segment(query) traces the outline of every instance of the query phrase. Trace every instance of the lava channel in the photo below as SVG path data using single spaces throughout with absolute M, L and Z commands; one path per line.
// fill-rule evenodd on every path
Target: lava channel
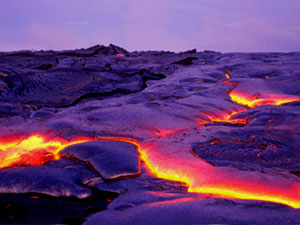
M 228 170 L 222 170 L 222 168 L 214 167 L 203 161 L 199 161 L 198 159 L 173 155 L 165 154 L 164 147 L 155 143 L 152 145 L 147 144 L 143 145 L 132 139 L 120 138 L 109 138 L 101 138 L 98 140 L 123 141 L 136 145 L 142 159 L 145 163 L 148 169 L 156 176 L 164 179 L 186 183 L 189 187 L 188 191 L 190 192 L 208 194 L 212 194 L 216 197 L 219 197 L 235 199 L 254 200 L 266 201 L 284 204 L 294 208 L 300 208 L 300 184 L 296 182 L 292 182 L 287 179 L 270 176 L 260 173 L 240 171 L 232 168 Z
M 233 90 L 228 93 L 229 97 L 230 95 L 231 100 L 239 104 L 247 106 L 250 108 L 254 108 L 263 105 L 276 105 L 278 106 L 287 103 L 298 101 L 300 101 L 300 97 L 291 95 L 268 94 L 262 94 L 250 95 L 246 93 L 234 90 Z
M 227 112 L 223 112 L 217 115 L 206 113 L 202 112 L 202 114 L 209 118 L 212 122 L 226 123 L 237 124 L 245 125 L 249 124 L 247 122 L 248 117 L 242 118 L 233 118 L 233 116 L 241 112 L 243 112 L 247 110 L 245 109 L 241 110 L 239 110 L 228 113 Z M 198 118 L 197 117 L 197 121 L 202 125 L 210 124 L 209 123 L 209 122 L 202 120 Z
M 141 144 L 134 140 L 123 138 L 81 138 L 70 141 L 59 139 L 51 140 L 45 136 L 39 135 L 34 135 L 24 139 L 13 141 L 0 141 L 0 157 L 1 161 L 0 168 L 14 166 L 26 165 L 28 166 L 41 165 L 51 160 L 56 160 L 61 158 L 59 152 L 70 145 L 96 140 L 106 140 L 127 142 L 136 145 L 142 159 L 150 171 L 157 177 L 170 180 L 184 182 L 190 187 L 187 191 L 208 194 L 212 194 L 216 197 L 221 197 L 238 199 L 267 201 L 284 204 L 296 208 L 300 208 L 300 183 L 283 178 L 270 176 L 261 173 L 240 171 L 232 168 L 225 168 L 213 167 L 204 161 L 200 161 L 192 155 L 184 153 L 184 157 L 181 155 L 173 155 L 167 154 L 166 148 L 171 146 L 164 146 L 156 143 L 148 144 Z
M 284 204 L 294 208 L 300 208 L 300 183 L 278 176 L 262 174 L 262 173 L 250 171 L 242 171 L 233 168 L 215 167 L 203 161 L 201 161 L 192 155 L 174 155 L 166 154 L 167 150 L 170 146 L 165 146 L 155 143 L 151 145 L 140 145 L 136 142 L 131 140 L 117 139 L 113 140 L 126 141 L 137 145 L 140 150 L 141 157 L 153 174 L 160 178 L 187 183 L 189 187 L 188 191 L 193 192 L 207 194 L 212 194 L 216 197 L 219 197 L 235 199 L 254 200 L 266 201 Z M 183 149 L 179 149 L 175 152 L 179 151 Z
M 253 108 L 264 105 L 274 105 L 279 106 L 283 104 L 298 101 L 300 101 L 300 97 L 296 96 L 289 95 L 267 94 L 261 94 L 263 95 L 256 94 L 254 97 L 246 93 L 234 90 L 231 90 L 228 94 L 233 102 L 235 102 L 241 105 L 248 106 L 249 108 Z M 242 109 L 229 112 L 223 112 L 216 115 L 215 114 L 207 113 L 202 112 L 202 114 L 209 118 L 213 122 L 219 122 L 235 124 L 247 125 L 248 117 L 242 118 L 233 118 L 233 116 L 239 113 L 247 111 L 247 109 Z M 204 125 L 209 124 L 209 122 L 196 118 L 200 125 Z

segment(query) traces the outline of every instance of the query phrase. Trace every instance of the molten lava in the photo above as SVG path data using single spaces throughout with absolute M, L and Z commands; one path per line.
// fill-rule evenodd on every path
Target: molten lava
M 246 125 L 247 123 L 247 116 L 246 118 L 242 118 L 236 119 L 232 118 L 235 114 L 246 111 L 247 110 L 238 110 L 240 111 L 235 111 L 228 113 L 224 112 L 217 115 L 205 113 L 202 112 L 202 114 L 203 114 L 209 118 L 212 122 L 219 122 L 235 124 L 239 124 Z M 209 122 L 204 121 L 198 118 L 197 117 L 197 121 L 202 125 L 209 124 Z
M 17 140 L 16 141 L 12 140 L 0 140 L 0 168 L 8 167 L 12 166 L 21 165 L 33 166 L 38 165 L 42 165 L 49 161 L 54 160 L 60 159 L 59 152 L 66 147 L 70 145 L 86 142 L 92 140 L 88 138 L 77 139 L 70 142 L 62 139 L 57 138 L 54 140 L 50 140 L 46 136 L 40 135 L 33 135 L 26 138 Z
M 251 108 L 257 107 L 263 105 L 276 105 L 278 106 L 287 103 L 298 101 L 300 101 L 300 97 L 296 96 L 288 95 L 268 94 L 264 94 L 260 95 L 258 94 L 254 96 L 249 95 L 245 93 L 234 90 L 233 90 L 228 93 L 231 98 L 231 100 L 239 104 L 245 105 Z
M 140 154 L 141 158 L 152 173 L 158 177 L 170 180 L 184 182 L 189 186 L 188 192 L 208 193 L 216 196 L 229 198 L 246 199 L 268 201 L 285 204 L 295 208 L 300 208 L 300 184 L 296 183 L 292 183 L 286 180 L 275 182 L 269 180 L 264 177 L 249 176 L 247 177 L 241 176 L 233 177 L 231 171 L 223 172 L 220 168 L 212 166 L 203 161 L 188 157 L 173 156 L 165 153 L 160 144 L 142 145 L 135 140 L 123 138 L 106 138 L 97 138 L 97 140 L 124 141 L 136 145 Z M 86 138 L 70 141 L 61 140 L 59 139 L 51 140 L 41 135 L 34 135 L 25 139 L 7 142 L 1 141 L 1 148 L 0 157 L 1 161 L 0 168 L 17 165 L 40 165 L 52 160 L 60 158 L 59 152 L 67 146 L 95 140 L 91 138 Z
M 97 140 L 106 140 L 127 142 L 136 145 L 142 159 L 153 174 L 160 178 L 187 183 L 189 187 L 188 191 L 214 195 L 218 197 L 255 200 L 267 201 L 285 204 L 295 208 L 300 208 L 300 184 L 295 181 L 290 181 L 284 178 L 278 181 L 273 178 L 263 174 L 258 175 L 253 172 L 243 172 L 231 168 L 227 171 L 221 168 L 212 166 L 204 161 L 194 158 L 193 155 L 181 156 L 167 154 L 165 149 L 170 148 L 170 146 L 164 146 L 155 142 L 151 144 L 141 144 L 134 140 L 123 138 L 109 138 L 98 138 Z M 21 165 L 41 165 L 51 160 L 60 159 L 60 153 L 66 146 L 85 142 L 95 140 L 91 138 L 85 138 L 69 141 L 57 138 L 51 140 L 45 136 L 39 135 L 33 135 L 29 137 L 21 139 L 0 140 L 0 168 Z M 279 105 L 290 102 L 296 101 L 300 101 L 300 97 L 287 95 L 265 94 L 252 96 L 233 90 L 228 93 L 234 102 L 253 108 L 262 105 Z M 219 115 L 204 113 L 212 122 L 223 122 L 235 124 L 247 124 L 247 118 L 241 119 L 232 118 L 235 114 L 246 111 L 246 109 L 236 111 L 219 113 Z M 161 139 L 167 138 L 178 132 L 162 131 L 154 130 L 154 133 Z M 210 123 L 197 119 L 201 125 Z M 214 144 L 220 140 L 216 140 L 210 144 Z M 275 150 L 278 148 L 274 145 Z
M 230 79 L 231 77 L 228 72 L 225 72 L 225 75 L 227 79 Z
M 223 81 L 224 84 L 237 87 L 239 85 L 235 82 L 231 82 L 226 80 L 227 81 Z
M 213 167 L 206 163 L 198 160 L 192 160 L 188 158 L 165 155 L 158 149 L 162 146 L 142 146 L 141 144 L 134 140 L 123 138 L 104 138 L 99 140 L 124 141 L 136 145 L 143 161 L 146 163 L 148 169 L 156 176 L 160 178 L 186 183 L 189 187 L 188 191 L 192 192 L 208 194 L 212 194 L 217 197 L 233 198 L 238 199 L 255 200 L 268 201 L 288 205 L 294 208 L 300 208 L 300 184 L 296 183 L 290 183 L 286 180 L 279 182 L 270 182 L 267 177 L 245 177 L 241 176 L 237 177 L 233 177 L 231 173 L 222 174 L 219 167 Z

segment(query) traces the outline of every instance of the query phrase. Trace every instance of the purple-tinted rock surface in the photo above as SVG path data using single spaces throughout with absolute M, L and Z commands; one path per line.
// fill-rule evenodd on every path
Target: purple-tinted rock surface
M 62 157 L 74 159 L 85 163 L 89 166 L 96 172 L 105 180 L 112 180 L 124 177 L 136 176 L 140 174 L 140 163 L 139 154 L 137 150 L 136 146 L 129 143 L 113 141 L 93 141 L 95 142 L 81 143 L 83 144 L 72 145 L 64 149 L 61 153 Z
M 295 224 L 300 223 L 299 207 L 290 207 L 287 201 L 278 200 L 274 202 L 221 197 L 212 193 L 190 193 L 188 184 L 180 182 L 180 178 L 193 177 L 190 186 L 200 189 L 206 185 L 223 184 L 225 194 L 236 184 L 245 189 L 260 186 L 260 195 L 273 189 L 278 195 L 293 196 L 296 203 L 300 203 L 300 142 L 300 53 L 229 53 L 188 51 L 179 53 L 154 51 L 140 52 L 129 52 L 117 46 L 111 45 L 107 47 L 98 45 L 87 49 L 64 51 L 25 51 L 0 53 L 0 138 L 27 136 L 38 133 L 47 134 L 54 139 L 58 137 L 67 140 L 83 137 L 99 140 L 69 146 L 61 152 L 61 157 L 68 158 L 49 162 L 44 165 L 31 167 L 19 165 L 0 169 L 0 193 L 4 195 L 11 194 L 46 194 L 57 198 L 68 197 L 72 200 L 94 199 L 97 205 L 99 191 L 105 196 L 116 192 L 117 198 L 107 198 L 105 206 L 79 216 L 88 224 Z M 157 177 L 149 168 L 149 164 L 160 169 L 160 177 L 170 167 L 172 175 L 178 175 L 177 179 L 170 181 Z M 0 223 L 22 223 L 22 214 L 12 218 L 0 216 Z M 245 95 L 244 103 L 238 103 L 230 97 L 231 90 Z M 136 146 L 119 140 L 136 140 L 145 154 L 140 159 Z M 271 101 L 279 97 L 296 99 L 295 101 L 276 104 Z M 249 101 L 262 100 L 264 104 L 251 107 L 245 103 Z M 7 207 L 6 198 L 0 196 L 0 210 Z M 51 223 L 62 223 L 63 220 L 51 221 Z M 146 155 L 150 159 L 145 162 Z M 115 140 L 103 141 L 110 138 Z
M 55 161 L 51 162 L 44 166 L 23 167 L 17 168 L 5 168 L 1 170 L 0 179 L 0 193 L 11 193 L 15 194 L 20 193 L 37 193 L 60 197 L 69 197 L 86 198 L 93 194 L 89 188 L 84 187 L 84 183 L 91 179 L 97 177 L 86 166 L 74 163 L 74 162 L 65 159 L 63 160 Z

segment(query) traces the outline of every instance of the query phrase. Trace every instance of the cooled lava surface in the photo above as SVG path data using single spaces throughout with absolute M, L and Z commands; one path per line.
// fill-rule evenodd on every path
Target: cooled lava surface
M 300 222 L 300 53 L 222 53 L 210 51 L 198 52 L 194 50 L 179 53 L 154 51 L 140 52 L 129 52 L 115 45 L 106 46 L 98 45 L 91 48 L 65 51 L 21 51 L 0 53 L 0 223 L 37 224 L 44 223 L 99 224 L 295 224 Z

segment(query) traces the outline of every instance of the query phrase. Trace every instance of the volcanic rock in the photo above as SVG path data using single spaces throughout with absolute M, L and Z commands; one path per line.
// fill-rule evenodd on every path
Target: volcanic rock
M 104 180 L 113 180 L 119 178 L 125 177 L 136 176 L 140 174 L 140 163 L 139 154 L 136 146 L 129 143 L 122 142 L 116 141 L 95 141 L 86 143 L 74 145 L 68 147 L 61 152 L 62 156 L 67 158 L 76 159 L 87 164 L 91 168 L 97 172 Z
M 96 214 L 90 217 L 85 223 L 86 225 L 107 224 L 118 224 L 122 225 L 131 224 L 140 224 L 151 225 L 162 224 L 166 225 L 179 224 L 233 224 L 273 224 L 277 225 L 284 224 L 290 224 L 297 223 L 299 219 L 299 213 L 287 207 L 280 207 L 272 205 L 261 205 L 250 202 L 244 202 L 236 203 L 226 200 L 216 201 L 212 200 L 208 200 L 190 197 L 186 197 L 180 199 L 168 200 L 131 207 L 128 206 L 126 210 L 107 210 Z
M 241 129 L 237 130 L 233 130 L 230 132 L 216 132 L 213 139 L 207 141 L 202 143 L 193 144 L 192 151 L 201 158 L 217 166 L 232 166 L 240 168 L 246 168 L 244 167 L 252 168 L 256 165 L 267 167 L 280 168 L 288 170 L 300 170 L 299 158 L 300 156 L 300 143 L 298 137 L 299 130 L 288 131 L 288 130 L 283 131 L 277 130 L 246 129 Z
M 97 189 L 101 191 L 105 191 L 120 194 L 125 194 L 125 196 L 129 196 L 138 193 L 144 193 L 148 191 L 151 192 L 159 192 L 178 193 L 185 194 L 188 188 L 184 183 L 180 182 L 170 181 L 158 178 L 151 175 L 144 164 L 142 164 L 141 169 L 141 174 L 135 178 L 121 179 L 113 181 L 107 182 L 103 182 L 102 179 L 92 178 L 90 183 L 88 185 Z M 120 199 L 122 199 L 122 203 L 130 201 L 135 201 L 130 197 L 125 197 Z M 153 199 L 148 201 L 156 202 Z M 115 201 L 114 204 L 118 204 Z M 140 201 L 143 202 L 145 199 Z
M 96 177 L 96 175 L 85 166 L 78 164 L 66 159 L 51 162 L 46 165 L 42 166 L 11 168 L 5 168 L 0 170 L 0 193 L 39 193 L 57 197 L 68 197 L 85 198 L 89 197 L 92 193 L 90 189 L 83 186 L 86 180 Z
M 204 223 L 255 224 L 291 224 L 300 223 L 299 131 L 300 123 L 300 53 L 223 53 L 209 51 L 199 52 L 193 50 L 179 53 L 153 51 L 129 52 L 115 45 L 106 46 L 97 45 L 90 48 L 64 51 L 23 51 L 0 53 L 0 151 L 8 151 L 2 156 L 9 156 L 9 151 L 22 140 L 39 134 L 47 140 L 61 141 L 67 148 L 55 154 L 56 158 L 63 157 L 67 159 L 53 161 L 41 166 L 25 167 L 21 165 L 0 169 L 0 189 L 2 193 L 22 193 L 33 192 L 56 196 L 74 196 L 78 198 L 91 197 L 97 199 L 95 192 L 113 192 L 119 194 L 103 211 L 85 219 L 87 224 L 200 224 Z M 75 139 L 84 140 L 82 144 L 73 144 Z M 34 154 L 28 155 L 26 165 L 30 165 L 30 159 Z

